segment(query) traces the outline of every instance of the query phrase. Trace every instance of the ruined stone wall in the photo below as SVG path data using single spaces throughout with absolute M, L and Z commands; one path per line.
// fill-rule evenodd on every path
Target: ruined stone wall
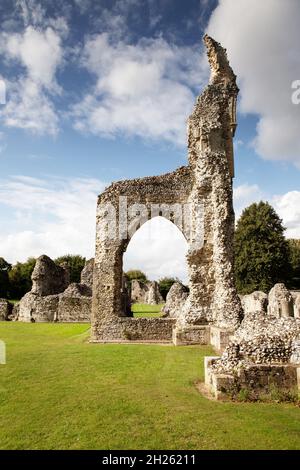
M 89 287 L 92 288 L 93 282 L 94 261 L 94 258 L 91 259 L 86 261 L 85 265 L 81 273 L 81 278 L 80 283 Z
M 293 302 L 294 304 L 293 298 L 290 292 L 283 283 L 278 283 L 273 287 L 269 293 L 268 298 L 268 314 L 277 318 L 286 317 L 291 317 L 294 315 L 293 310 Z
M 179 282 L 175 282 L 171 287 L 166 297 L 166 302 L 162 310 L 167 317 L 174 318 L 178 318 L 181 313 L 185 303 L 188 297 L 188 292 L 184 285 Z
M 234 216 L 232 203 L 233 149 L 232 141 L 236 125 L 236 101 L 238 90 L 236 83 L 236 78 L 229 65 L 225 50 L 216 42 L 206 35 L 205 40 L 212 72 L 210 83 L 198 99 L 188 124 L 189 165 L 165 175 L 114 183 L 99 196 L 97 214 L 96 243 L 92 313 L 92 337 L 100 339 L 111 326 L 119 323 L 119 319 L 126 315 L 122 307 L 122 258 L 131 237 L 141 225 L 152 217 L 162 215 L 159 208 L 164 204 L 174 205 L 190 203 L 192 219 L 191 225 L 179 224 L 173 214 L 163 215 L 179 227 L 189 243 L 189 249 L 187 257 L 190 280 L 190 294 L 177 321 L 180 326 L 185 328 L 190 325 L 213 323 L 221 327 L 237 327 L 240 321 L 242 310 L 240 300 L 235 289 L 233 273 L 233 248 Z M 130 228 L 130 234 L 120 234 L 120 224 L 115 227 L 107 223 L 107 212 L 112 211 L 118 222 L 122 212 L 120 198 L 126 197 L 128 206 L 134 207 L 133 213 L 126 216 L 126 223 Z M 138 226 L 134 226 L 136 214 L 141 211 Z M 149 213 L 153 204 L 157 205 L 157 214 Z M 200 233 L 202 226 L 199 222 L 202 216 L 204 220 L 204 233 Z M 203 207 L 203 215 L 199 211 L 199 206 Z M 116 237 L 111 236 L 115 228 Z
M 55 321 L 62 322 L 90 322 L 91 313 L 92 295 L 92 290 L 90 286 L 84 284 L 80 284 L 72 283 L 63 293 L 59 295 L 59 299 L 57 315 L 55 317 Z
M 28 292 L 21 300 L 19 305 L 18 321 L 27 322 L 51 322 L 55 320 L 58 311 L 59 295 L 54 295 L 40 296 L 34 293 Z
M 32 290 L 21 299 L 16 317 L 19 321 L 28 322 L 90 322 L 91 315 L 92 293 L 93 260 L 87 261 L 81 277 L 86 283 L 74 283 L 69 285 L 69 276 L 66 269 L 56 265 L 48 256 L 41 256 L 37 261 L 35 269 L 32 275 L 33 283 Z
M 3 321 L 8 320 L 12 313 L 13 306 L 5 299 L 0 298 L 0 321 Z
M 98 331 L 94 329 L 91 337 L 91 341 L 137 341 L 172 342 L 172 331 L 176 321 L 172 319 L 156 318 L 122 318 L 118 317 L 114 321 L 110 321 L 105 325 L 101 325 Z
M 300 386 L 299 379 L 300 369 L 297 365 L 289 364 L 250 364 L 245 368 L 238 369 L 235 374 L 218 372 L 214 366 L 218 359 L 214 357 L 211 358 L 207 357 L 205 363 L 205 383 L 208 389 L 216 399 L 223 400 L 227 400 L 231 398 L 241 398 L 254 401 L 259 400 L 267 400 L 287 397 L 287 399 L 295 398 L 299 392 Z
M 139 303 L 153 305 L 160 304 L 164 302 L 159 290 L 159 286 L 157 282 L 153 281 L 141 282 L 137 280 L 132 280 L 131 285 L 131 303 Z
M 43 296 L 58 294 L 62 292 L 66 289 L 69 284 L 69 273 L 66 268 L 56 265 L 55 262 L 45 255 L 41 255 L 36 261 L 35 267 L 32 274 L 32 287 L 31 292 L 36 295 Z

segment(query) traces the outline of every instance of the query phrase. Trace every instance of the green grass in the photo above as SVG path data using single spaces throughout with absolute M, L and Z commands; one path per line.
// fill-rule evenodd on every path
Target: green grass
M 18 299 L 8 299 L 11 304 L 15 304 L 14 305 L 19 303 L 21 301 Z
M 146 317 L 161 317 L 162 315 L 161 310 L 164 304 L 155 305 L 141 304 L 137 304 L 137 303 L 132 305 L 131 309 L 133 313 L 135 318 Z
M 251 403 L 221 403 L 208 400 L 196 391 L 195 382 L 203 377 L 203 356 L 213 354 L 211 347 L 183 347 L 148 345 L 88 344 L 88 326 L 81 324 L 28 324 L 13 322 L 1 322 L 0 327 L 0 337 L 7 344 L 7 365 L 0 365 L 0 449 L 221 449 L 300 449 L 300 409 L 291 404 Z

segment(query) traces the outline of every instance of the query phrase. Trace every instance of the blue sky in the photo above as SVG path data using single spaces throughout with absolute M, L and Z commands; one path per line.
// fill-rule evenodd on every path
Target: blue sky
M 54 257 L 68 252 L 79 253 L 89 257 L 93 255 L 96 195 L 112 180 L 164 173 L 186 163 L 186 119 L 191 112 L 195 98 L 207 83 L 208 69 L 201 38 L 206 31 L 220 41 L 227 48 L 230 61 L 238 77 L 240 89 L 238 128 L 235 140 L 235 207 L 237 215 L 251 202 L 262 199 L 269 200 L 283 219 L 290 237 L 300 237 L 300 192 L 299 183 L 300 161 L 300 107 L 291 102 L 291 83 L 300 78 L 299 38 L 300 20 L 300 5 L 298 0 L 186 0 L 67 0 L 1 0 L 0 11 L 2 28 L 0 38 L 0 77 L 6 85 L 6 105 L 0 105 L 0 237 L 1 255 L 11 262 L 46 253 Z M 152 279 L 165 274 L 186 278 L 184 255 L 186 247 L 181 235 L 167 223 L 155 220 L 147 254 L 144 249 L 147 229 L 137 232 L 125 257 L 125 268 L 139 267 L 145 270 Z

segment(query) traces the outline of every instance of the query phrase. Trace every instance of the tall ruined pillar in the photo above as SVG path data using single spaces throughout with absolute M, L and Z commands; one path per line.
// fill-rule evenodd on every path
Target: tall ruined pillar
M 238 89 L 236 82 L 236 77 L 229 64 L 225 50 L 211 38 L 205 35 L 204 39 L 211 69 L 211 75 L 209 84 L 197 100 L 194 110 L 188 121 L 189 164 L 193 171 L 194 181 L 190 201 L 195 208 L 201 202 L 204 207 L 204 246 L 191 245 L 187 256 L 190 276 L 190 295 L 181 317 L 181 324 L 192 325 L 211 323 L 223 328 L 234 327 L 238 325 L 241 315 L 241 304 L 234 285 L 233 260 L 234 215 L 232 197 L 232 179 L 234 175 L 233 148 L 233 138 L 236 127 L 236 104 Z

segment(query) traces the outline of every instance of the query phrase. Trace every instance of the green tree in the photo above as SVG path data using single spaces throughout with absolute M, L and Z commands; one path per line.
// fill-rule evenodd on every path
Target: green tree
M 65 265 L 69 268 L 70 276 L 70 282 L 73 283 L 79 283 L 80 281 L 81 272 L 85 264 L 86 260 L 85 258 L 79 255 L 72 255 L 68 254 L 57 258 L 54 260 L 56 264 L 61 265 Z
M 142 283 L 146 283 L 148 280 L 146 274 L 139 270 L 130 270 L 124 274 L 128 277 L 129 282 L 131 283 L 132 280 L 137 280 L 141 282 Z
M 255 290 L 261 290 L 267 292 L 276 282 L 285 282 L 288 280 L 290 268 L 288 258 L 288 244 L 284 236 L 284 228 L 281 220 L 273 208 L 268 202 L 261 202 L 252 204 L 244 210 L 237 224 L 234 246 L 235 252 L 235 272 L 237 288 L 240 293 L 249 293 Z
M 7 298 L 9 294 L 9 272 L 11 268 L 11 264 L 8 263 L 4 258 L 0 257 L 0 297 L 5 298 Z
M 19 299 L 25 295 L 25 294 L 31 290 L 32 285 L 31 276 L 36 263 L 36 259 L 30 256 L 27 261 L 23 263 L 17 262 L 12 268 L 9 272 L 9 297 L 12 299 Z
M 160 292 L 164 300 L 166 300 L 166 297 L 170 289 L 175 282 L 181 282 L 178 278 L 170 277 L 166 277 L 159 279 L 158 283 Z
M 289 260 L 291 268 L 291 274 L 289 284 L 289 288 L 294 289 L 300 289 L 300 239 L 290 239 L 288 240 L 289 250 Z

